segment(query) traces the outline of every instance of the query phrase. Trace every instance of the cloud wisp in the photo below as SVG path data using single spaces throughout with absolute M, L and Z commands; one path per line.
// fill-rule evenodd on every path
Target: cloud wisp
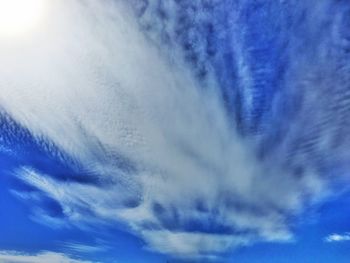
M 339 234 L 334 233 L 324 238 L 324 241 L 330 243 L 337 242 L 341 242 L 350 241 L 350 233 L 347 233 Z
M 75 259 L 74 259 L 66 255 L 59 253 L 46 251 L 36 254 L 32 254 L 32 255 L 19 252 L 15 251 L 0 251 L 0 262 L 5 263 L 42 263 L 46 262 L 55 263 L 92 263 L 94 262 Z
M 194 76 L 176 48 L 170 56 L 145 36 L 132 11 L 119 1 L 91 1 L 82 4 L 78 1 L 51 1 L 56 13 L 51 15 L 47 26 L 24 46 L 0 46 L 0 93 L 0 106 L 15 120 L 29 130 L 39 144 L 54 155 L 53 144 L 79 164 L 72 168 L 94 177 L 93 181 L 68 180 L 61 180 L 29 165 L 21 167 L 15 172 L 17 178 L 41 192 L 34 199 L 47 198 L 57 203 L 61 210 L 62 218 L 58 219 L 76 225 L 105 223 L 122 225 L 146 242 L 148 249 L 180 257 L 214 256 L 238 247 L 262 241 L 271 242 L 288 242 L 294 238 L 289 226 L 289 218 L 301 212 L 305 203 L 318 198 L 326 187 L 325 182 L 313 168 L 306 167 L 302 177 L 282 168 L 283 161 L 275 154 L 276 159 L 261 160 L 257 157 L 253 143 L 242 136 L 236 129 L 227 113 L 218 81 L 208 76 L 206 86 Z M 56 219 L 49 217 L 43 210 L 37 210 L 43 221 L 53 224 Z M 23 199 L 33 200 L 33 195 L 21 194 Z M 299 155 L 302 163 L 307 159 Z M 65 14 L 64 19 L 56 14 Z

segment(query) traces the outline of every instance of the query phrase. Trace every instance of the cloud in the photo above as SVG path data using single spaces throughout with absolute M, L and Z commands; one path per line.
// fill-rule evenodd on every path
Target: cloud
M 104 247 L 98 246 L 92 246 L 76 243 L 65 243 L 63 246 L 65 249 L 76 252 L 83 253 L 94 253 L 104 251 L 108 248 Z
M 13 251 L 0 251 L 0 261 L 3 263 L 43 263 L 47 262 L 54 263 L 93 263 L 90 261 L 86 261 L 82 260 L 74 259 L 66 255 L 60 253 L 52 252 L 47 251 L 36 254 L 29 255 L 21 252 Z
M 333 233 L 335 234 L 331 234 L 323 239 L 325 240 L 323 241 L 330 243 L 337 242 L 341 242 L 350 241 L 350 233 L 339 234 Z
M 48 150 L 52 156 L 56 156 L 56 147 L 80 164 L 72 168 L 94 178 L 93 182 L 57 178 L 32 165 L 25 165 L 15 171 L 15 176 L 41 193 L 36 199 L 49 199 L 57 203 L 62 214 L 58 221 L 54 217 L 46 215 L 44 209 L 35 210 L 41 220 L 58 226 L 62 220 L 78 226 L 86 224 L 116 224 L 145 240 L 148 248 L 159 252 L 180 256 L 216 255 L 238 247 L 260 242 L 287 242 L 293 239 L 288 220 L 302 211 L 305 204 L 319 199 L 327 188 L 327 183 L 314 166 L 305 164 L 310 161 L 319 162 L 322 154 L 314 154 L 314 148 L 328 149 L 330 142 L 319 139 L 322 143 L 314 145 L 309 133 L 316 129 L 328 112 L 323 112 L 315 120 L 302 117 L 283 130 L 287 124 L 275 121 L 265 129 L 273 135 L 255 134 L 251 137 L 243 136 L 225 108 L 219 81 L 208 73 L 205 84 L 195 77 L 189 65 L 181 59 L 181 50 L 175 45 L 171 51 L 161 48 L 148 39 L 130 9 L 119 1 L 91 1 L 82 4 L 78 1 L 52 1 L 54 11 L 45 27 L 24 45 L 0 46 L 0 105 L 15 120 L 30 131 L 38 145 Z M 240 61 L 242 69 L 241 75 L 247 85 L 253 81 L 244 62 Z M 255 105 L 253 87 L 249 85 L 244 104 Z M 244 109 L 249 116 L 244 121 L 251 126 L 259 109 Z M 286 109 L 271 107 L 271 116 L 278 115 Z M 278 147 L 272 144 L 279 141 L 278 134 L 285 134 L 286 139 Z M 296 147 L 299 138 L 310 140 L 307 144 Z M 16 193 L 23 199 L 32 200 L 33 195 Z M 314 106 L 319 94 L 312 94 L 310 105 Z M 274 141 L 262 150 L 258 147 L 269 141 Z M 303 111 L 304 116 L 313 111 L 306 107 Z M 207 58 L 203 58 L 206 68 L 210 68 Z M 288 92 L 276 96 L 289 97 Z M 272 152 L 267 158 L 263 150 Z M 197 44 L 195 49 L 202 50 L 203 46 Z M 320 129 L 327 135 L 332 131 Z M 65 14 L 64 20 L 56 14 Z M 293 85 L 291 94 L 297 93 Z

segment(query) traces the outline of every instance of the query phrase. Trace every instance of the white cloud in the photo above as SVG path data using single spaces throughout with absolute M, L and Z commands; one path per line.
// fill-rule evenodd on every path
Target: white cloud
M 213 254 L 258 241 L 285 242 L 293 238 L 287 223 L 288 216 L 296 214 L 302 209 L 304 196 L 316 197 L 323 189 L 323 182 L 311 170 L 304 178 L 297 178 L 280 169 L 277 165 L 266 164 L 258 162 L 251 151 L 249 144 L 238 135 L 230 123 L 217 93 L 214 81 L 210 87 L 203 88 L 192 76 L 181 60 L 171 60 L 147 41 L 143 36 L 128 10 L 116 2 L 113 6 L 106 6 L 97 1 L 87 1 L 84 8 L 76 1 L 51 1 L 56 6 L 54 14 L 65 14 L 64 20 L 52 14 L 50 22 L 50 31 L 31 39 L 27 46 L 0 47 L 0 105 L 19 122 L 26 127 L 41 141 L 43 137 L 53 142 L 80 163 L 90 172 L 98 175 L 99 185 L 89 185 L 76 182 L 63 182 L 29 167 L 24 167 L 17 171 L 18 178 L 35 187 L 60 204 L 66 217 L 73 223 L 90 222 L 117 222 L 127 225 L 131 231 L 145 240 L 150 248 L 161 252 L 179 255 Z
M 22 253 L 23 252 L 11 251 L 0 251 L 0 262 L 3 263 L 49 263 L 47 262 L 54 263 L 93 263 L 90 261 L 86 261 L 75 259 L 72 258 L 66 255 L 60 253 L 52 252 L 47 251 L 36 254 L 31 254 L 33 255 Z
M 330 243 L 335 242 L 339 242 L 350 241 L 350 233 L 346 233 L 340 234 L 333 233 L 326 237 L 324 239 L 325 242 L 329 242 Z
M 164 253 L 171 254 L 186 256 L 191 257 L 200 255 L 220 253 L 225 252 L 232 248 L 239 246 L 243 246 L 249 244 L 250 240 L 249 236 L 245 235 L 240 236 L 235 234 L 235 236 L 224 234 L 212 234 L 180 232 L 162 231 L 145 231 L 142 233 L 148 241 L 150 246 Z

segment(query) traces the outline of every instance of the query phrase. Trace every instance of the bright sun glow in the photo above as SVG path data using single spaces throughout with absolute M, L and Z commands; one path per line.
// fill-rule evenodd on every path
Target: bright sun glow
M 40 24 L 44 15 L 45 11 L 45 5 L 48 0 L 0 0 L 0 37 L 13 36 L 21 35 L 27 33 L 33 29 Z

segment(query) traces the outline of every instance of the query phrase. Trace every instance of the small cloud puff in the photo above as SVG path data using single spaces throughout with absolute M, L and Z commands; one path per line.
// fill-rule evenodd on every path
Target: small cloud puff
M 330 243 L 337 242 L 341 242 L 350 241 L 350 232 L 348 232 L 341 234 L 337 234 L 335 233 L 331 234 L 324 238 L 324 241 Z

